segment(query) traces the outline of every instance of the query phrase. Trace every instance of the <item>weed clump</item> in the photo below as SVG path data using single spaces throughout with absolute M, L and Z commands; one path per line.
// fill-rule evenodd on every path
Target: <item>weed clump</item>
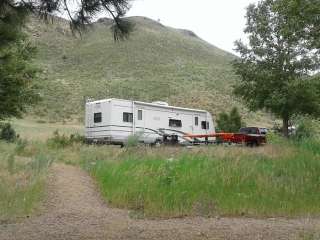
M 60 134 L 58 130 L 56 130 L 55 132 L 54 130 L 53 136 L 47 140 L 47 143 L 49 147 L 56 148 L 64 148 L 72 145 L 78 143 L 83 143 L 85 142 L 85 138 L 79 134 L 72 134 L 69 136 L 68 136 L 64 134 Z
M 13 128 L 10 123 L 4 123 L 0 124 L 0 140 L 4 140 L 8 142 L 13 142 L 20 136 L 18 136 Z
M 292 137 L 294 141 L 301 141 L 312 138 L 315 138 L 317 134 L 317 128 L 313 120 L 308 118 L 304 118 L 299 121 L 296 129 Z
M 135 147 L 139 145 L 139 141 L 140 135 L 138 134 L 134 134 L 136 135 L 130 135 L 125 143 L 125 146 L 129 148 L 131 147 Z

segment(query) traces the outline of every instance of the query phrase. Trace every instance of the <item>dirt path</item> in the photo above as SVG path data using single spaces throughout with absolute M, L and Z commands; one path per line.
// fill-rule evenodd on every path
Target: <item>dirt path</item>
M 130 219 L 127 211 L 109 208 L 104 202 L 98 192 L 95 185 L 90 177 L 87 173 L 75 167 L 63 165 L 55 165 L 49 177 L 48 197 L 39 216 L 34 216 L 19 223 L 0 225 L 0 240 L 23 240 L 46 240 L 79 239 L 83 240 L 96 239 L 190 239 L 293 239 L 310 239 L 306 238 L 315 231 L 320 231 L 320 219 L 300 219 L 296 220 L 276 219 L 266 219 L 262 220 L 243 218 L 224 218 L 218 219 L 194 218 L 163 220 L 138 220 Z

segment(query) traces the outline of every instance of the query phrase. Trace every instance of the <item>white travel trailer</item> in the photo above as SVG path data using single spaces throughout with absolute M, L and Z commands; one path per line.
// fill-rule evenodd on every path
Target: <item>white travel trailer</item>
M 87 102 L 85 112 L 85 137 L 88 142 L 99 142 L 123 145 L 127 142 L 129 136 L 137 136 L 139 141 L 147 144 L 151 144 L 167 142 L 176 143 L 197 143 L 214 141 L 214 138 L 198 139 L 192 139 L 184 136 L 188 134 L 210 134 L 215 133 L 214 123 L 211 115 L 209 112 L 202 110 L 177 107 L 170 106 L 164 102 L 156 102 L 150 103 L 135 101 L 116 99 L 115 98 L 102 100 Z

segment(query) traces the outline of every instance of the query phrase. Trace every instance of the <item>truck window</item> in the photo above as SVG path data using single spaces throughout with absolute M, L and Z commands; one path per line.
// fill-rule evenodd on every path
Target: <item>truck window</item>
M 169 119 L 169 126 L 172 127 L 182 127 L 182 123 L 181 120 L 171 119 Z
M 100 112 L 96 113 L 94 113 L 94 123 L 101 123 L 102 121 L 102 113 Z
M 198 126 L 198 117 L 195 117 L 195 126 Z
M 132 113 L 124 112 L 123 113 L 123 122 L 133 122 L 133 114 Z
M 142 120 L 142 110 L 138 110 L 138 120 Z
M 259 134 L 258 128 L 252 127 L 244 127 L 246 128 L 241 128 L 240 131 L 240 133 L 249 134 Z

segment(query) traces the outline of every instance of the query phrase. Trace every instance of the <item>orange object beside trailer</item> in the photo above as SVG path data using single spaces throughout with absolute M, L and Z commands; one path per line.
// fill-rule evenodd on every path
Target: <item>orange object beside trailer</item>
M 246 128 L 241 128 L 239 133 L 214 133 L 210 134 L 194 135 L 190 134 L 184 135 L 184 137 L 194 139 L 199 138 L 203 138 L 207 139 L 210 137 L 214 137 L 218 138 L 221 142 L 228 143 L 244 144 L 248 145 L 257 146 L 266 143 L 266 139 L 265 135 L 264 135 L 259 132 L 259 128 L 253 127 L 250 127 Z
M 221 139 L 225 142 L 233 142 L 233 141 L 235 138 L 234 133 L 214 133 L 210 134 L 203 134 L 199 135 L 199 134 L 197 135 L 189 134 L 182 136 L 184 137 L 193 139 L 196 138 L 203 138 L 216 137 Z

